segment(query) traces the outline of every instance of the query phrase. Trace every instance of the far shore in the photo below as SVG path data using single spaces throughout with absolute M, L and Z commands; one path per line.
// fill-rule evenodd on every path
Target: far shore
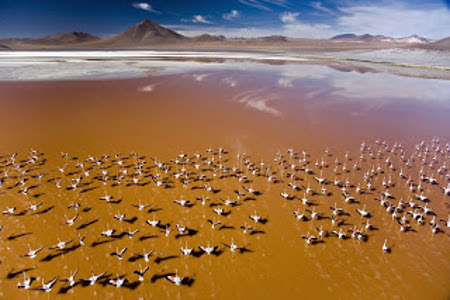
M 334 55 L 329 53 L 325 53 L 325 50 L 307 51 L 299 51 L 288 49 L 263 49 L 251 48 L 247 49 L 235 48 L 200 48 L 174 47 L 168 48 L 158 47 L 150 49 L 146 48 L 122 49 L 79 49 L 75 48 L 67 49 L 0 50 L 0 67 L 2 62 L 13 62 L 17 59 L 13 55 L 8 57 L 8 53 L 15 54 L 23 52 L 32 53 L 55 53 L 57 59 L 59 59 L 57 53 L 68 52 L 73 52 L 75 58 L 77 52 L 87 53 L 92 52 L 94 57 L 102 52 L 108 51 L 109 55 L 104 57 L 101 54 L 94 58 L 87 58 L 80 56 L 81 59 L 97 60 L 119 60 L 124 59 L 139 60 L 146 59 L 145 54 L 140 53 L 146 51 L 156 51 L 161 52 L 161 56 L 149 55 L 152 59 L 159 59 L 183 61 L 212 62 L 221 62 L 223 59 L 237 61 L 256 61 L 261 63 L 276 64 L 295 64 L 322 65 L 347 71 L 354 71 L 362 73 L 369 72 L 380 72 L 402 76 L 432 79 L 450 80 L 450 66 L 429 65 L 417 63 L 407 63 L 383 60 L 354 58 L 350 54 L 343 56 L 338 54 Z M 135 57 L 133 55 L 121 57 L 121 55 L 115 56 L 110 54 L 116 52 L 128 53 L 138 52 L 140 54 Z M 240 53 L 244 55 L 249 54 L 258 54 L 262 57 L 232 57 Z M 186 57 L 182 56 L 187 52 L 195 52 L 199 56 Z M 43 59 L 43 57 L 36 57 L 31 55 L 25 59 L 31 62 L 35 59 Z M 173 53 L 169 56 L 167 52 L 180 52 L 180 57 L 173 56 Z M 226 52 L 232 55 L 221 57 L 219 52 Z M 47 56 L 45 58 L 52 61 L 55 59 Z M 208 57 L 208 53 L 212 53 L 214 57 Z M 271 56 L 266 58 L 267 54 Z

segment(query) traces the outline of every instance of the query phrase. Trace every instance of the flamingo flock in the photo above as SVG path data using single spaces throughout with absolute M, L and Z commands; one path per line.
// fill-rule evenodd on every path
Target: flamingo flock
M 450 222 L 450 216 L 438 215 L 442 210 L 450 194 L 450 174 L 449 169 L 450 145 L 436 138 L 428 142 L 419 142 L 411 150 L 401 144 L 377 140 L 370 144 L 361 142 L 358 155 L 353 156 L 347 151 L 343 158 L 327 149 L 316 159 L 305 151 L 287 150 L 276 154 L 272 162 L 254 159 L 246 153 L 238 153 L 234 156 L 223 148 L 210 148 L 190 154 L 182 152 L 172 159 L 165 161 L 156 157 L 149 159 L 135 152 L 126 155 L 119 153 L 80 158 L 63 151 L 55 164 L 57 168 L 48 167 L 49 163 L 44 154 L 34 149 L 24 155 L 17 153 L 0 156 L 0 191 L 3 196 L 0 234 L 25 241 L 26 248 L 19 243 L 1 242 L 31 267 L 23 271 L 23 281 L 16 283 L 19 289 L 49 292 L 57 285 L 62 289 L 75 289 L 103 283 L 116 288 L 135 288 L 147 281 L 163 278 L 175 286 L 191 286 L 195 279 L 193 274 L 178 275 L 178 268 L 162 274 L 154 271 L 155 264 L 160 264 L 171 258 L 184 257 L 217 257 L 226 250 L 233 256 L 255 251 L 258 233 L 270 235 L 271 214 L 263 210 L 259 204 L 269 200 L 271 205 L 286 206 L 286 217 L 293 221 L 291 229 L 297 231 L 298 242 L 317 247 L 324 243 L 351 240 L 379 247 L 381 255 L 395 254 L 395 237 L 386 234 L 384 227 L 397 226 L 403 235 L 413 231 L 424 235 L 427 227 L 431 234 L 446 236 Z M 82 274 L 78 269 L 66 271 L 48 280 L 39 275 L 48 265 L 44 262 L 61 259 L 59 256 L 84 255 L 89 247 L 105 248 L 106 258 L 91 257 L 97 259 L 128 261 L 135 269 L 132 274 L 112 274 L 107 270 Z M 54 237 L 55 244 L 45 245 L 39 243 L 39 237 L 32 239 L 33 233 L 16 233 L 15 223 L 25 222 L 29 218 L 55 218 L 67 234 Z M 47 198 L 56 191 L 81 196 L 86 200 L 81 203 L 63 199 L 59 204 L 65 213 L 57 214 Z M 153 199 L 126 199 L 121 197 L 123 191 L 128 189 L 139 191 L 156 191 L 172 195 Z M 166 239 L 168 244 L 180 244 L 179 253 L 168 253 L 168 249 L 145 249 L 153 238 Z M 173 219 L 158 218 L 162 206 L 170 207 L 186 218 L 180 218 L 172 213 Z M 189 226 L 189 214 L 193 210 L 201 211 L 202 226 Z M 100 206 L 103 211 L 100 231 L 91 226 L 98 222 L 93 211 Z M 220 231 L 231 233 L 222 243 L 213 242 Z M 243 217 L 248 222 L 236 223 L 245 211 L 250 213 Z M 202 236 L 202 243 L 193 242 L 193 236 Z M 187 269 L 187 261 L 180 261 L 180 268 Z M 268 191 L 277 187 L 275 194 Z M 124 236 L 128 242 L 120 243 Z M 50 227 L 47 232 L 52 235 Z

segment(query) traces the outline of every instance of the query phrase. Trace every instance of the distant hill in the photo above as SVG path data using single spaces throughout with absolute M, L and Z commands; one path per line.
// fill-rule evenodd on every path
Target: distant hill
M 419 44 L 428 43 L 432 41 L 430 40 L 416 35 L 412 35 L 412 36 L 401 38 L 397 38 L 396 41 L 401 42 L 403 42 L 413 44 Z
M 332 37 L 331 40 L 340 40 L 355 41 L 372 43 L 381 42 L 388 42 L 414 44 L 427 43 L 431 41 L 427 39 L 416 35 L 402 38 L 395 38 L 382 35 L 377 35 L 365 34 L 361 35 L 351 34 L 343 34 Z
M 145 19 L 139 23 L 115 35 L 105 38 L 100 38 L 87 33 L 77 32 L 61 33 L 41 38 L 12 38 L 0 40 L 0 49 L 15 49 L 19 50 L 34 49 L 150 49 L 162 47 L 166 48 L 171 47 L 212 49 L 216 48 L 257 49 L 278 49 L 282 48 L 312 50 L 328 50 L 371 49 L 406 48 L 416 48 L 450 50 L 449 38 L 438 41 L 432 41 L 415 35 L 403 38 L 393 38 L 388 36 L 367 34 L 359 35 L 348 33 L 335 36 L 330 39 L 289 38 L 279 35 L 254 38 L 228 38 L 207 34 L 203 34 L 193 37 L 186 37 L 151 20 Z
M 124 46 L 132 46 L 153 45 L 157 43 L 175 43 L 185 41 L 189 39 L 186 37 L 162 26 L 148 19 L 146 19 L 141 22 L 130 28 L 118 34 L 108 38 L 103 39 L 99 41 L 99 45 Z
M 360 35 L 354 38 L 354 40 L 365 42 L 376 42 L 391 41 L 392 39 L 388 37 L 382 35 L 378 35 L 364 34 L 365 35 Z
M 357 36 L 356 34 L 352 34 L 349 33 L 345 34 L 337 35 L 331 38 L 331 40 L 345 39 L 349 39 L 356 38 Z
M 416 45 L 416 48 L 429 49 L 433 50 L 446 51 L 450 51 L 450 37 L 447 37 L 447 38 L 424 44 Z
M 51 36 L 49 36 L 37 39 L 29 39 L 28 42 L 30 43 L 46 45 L 51 45 L 72 44 L 90 42 L 100 40 L 100 38 L 87 33 L 81 32 L 71 32 L 67 33 L 61 33 Z
M 450 50 L 450 37 L 448 37 L 437 41 L 431 44 L 435 46 L 435 47 L 438 46 L 436 47 L 441 47 L 443 49 L 445 48 L 446 50 Z
M 90 34 L 82 32 L 70 32 L 68 33 L 61 33 L 54 35 L 41 38 L 30 38 L 18 39 L 16 38 L 0 40 L 1 44 L 11 49 L 35 49 L 65 47 L 72 47 L 76 45 L 90 42 L 99 41 L 100 38 Z
M 215 36 L 207 34 L 201 34 L 203 35 L 199 35 L 192 38 L 192 41 L 199 42 L 219 42 L 225 40 L 225 37 L 221 36 Z
M 288 41 L 287 37 L 279 35 L 272 35 L 274 36 L 270 36 L 259 38 L 266 42 L 272 42 L 277 43 L 282 42 L 286 42 Z

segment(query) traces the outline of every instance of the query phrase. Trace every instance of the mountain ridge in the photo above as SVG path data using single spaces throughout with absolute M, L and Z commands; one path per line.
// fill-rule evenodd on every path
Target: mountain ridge
M 354 49 L 381 49 L 402 47 L 407 48 L 422 48 L 442 50 L 450 50 L 450 46 L 446 39 L 442 42 L 430 40 L 416 35 L 402 38 L 394 38 L 382 35 L 374 35 L 368 34 L 358 35 L 351 33 L 341 34 L 328 39 L 289 38 L 280 35 L 251 38 L 227 38 L 223 36 L 217 36 L 206 33 L 191 37 L 185 36 L 161 25 L 149 19 L 145 19 L 135 25 L 109 37 L 102 38 L 83 32 L 75 32 L 61 33 L 40 38 L 30 38 L 20 39 L 14 38 L 0 40 L 2 50 L 39 49 L 136 49 L 155 48 L 167 46 L 172 47 L 207 47 L 265 48 L 277 48 L 337 50 Z

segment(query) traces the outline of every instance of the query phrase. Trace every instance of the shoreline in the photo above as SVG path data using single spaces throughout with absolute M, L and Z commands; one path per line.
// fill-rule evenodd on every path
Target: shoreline
M 31 65 L 35 63 L 52 63 L 77 62 L 69 59 L 85 62 L 99 61 L 100 62 L 121 61 L 125 63 L 156 61 L 161 62 L 186 62 L 209 63 L 221 63 L 225 61 L 240 62 L 252 62 L 270 64 L 294 64 L 319 65 L 342 68 L 347 71 L 386 73 L 401 76 L 431 79 L 450 80 L 450 66 L 445 66 L 372 59 L 349 57 L 351 53 L 343 57 L 335 56 L 319 52 L 315 54 L 261 50 L 247 51 L 236 49 L 219 49 L 204 51 L 193 49 L 147 50 L 98 50 L 80 51 L 75 49 L 62 51 L 53 49 L 53 50 L 0 51 L 0 72 L 4 62 L 11 65 L 23 63 Z M 114 79 L 131 78 L 136 76 L 126 76 L 118 74 Z M 0 76 L 0 81 L 16 81 L 5 79 Z M 56 77 L 49 80 L 56 80 L 65 79 Z M 99 79 L 94 77 L 87 80 Z M 16 79 L 18 81 L 28 81 L 26 80 Z M 35 56 L 32 54 L 44 54 Z

